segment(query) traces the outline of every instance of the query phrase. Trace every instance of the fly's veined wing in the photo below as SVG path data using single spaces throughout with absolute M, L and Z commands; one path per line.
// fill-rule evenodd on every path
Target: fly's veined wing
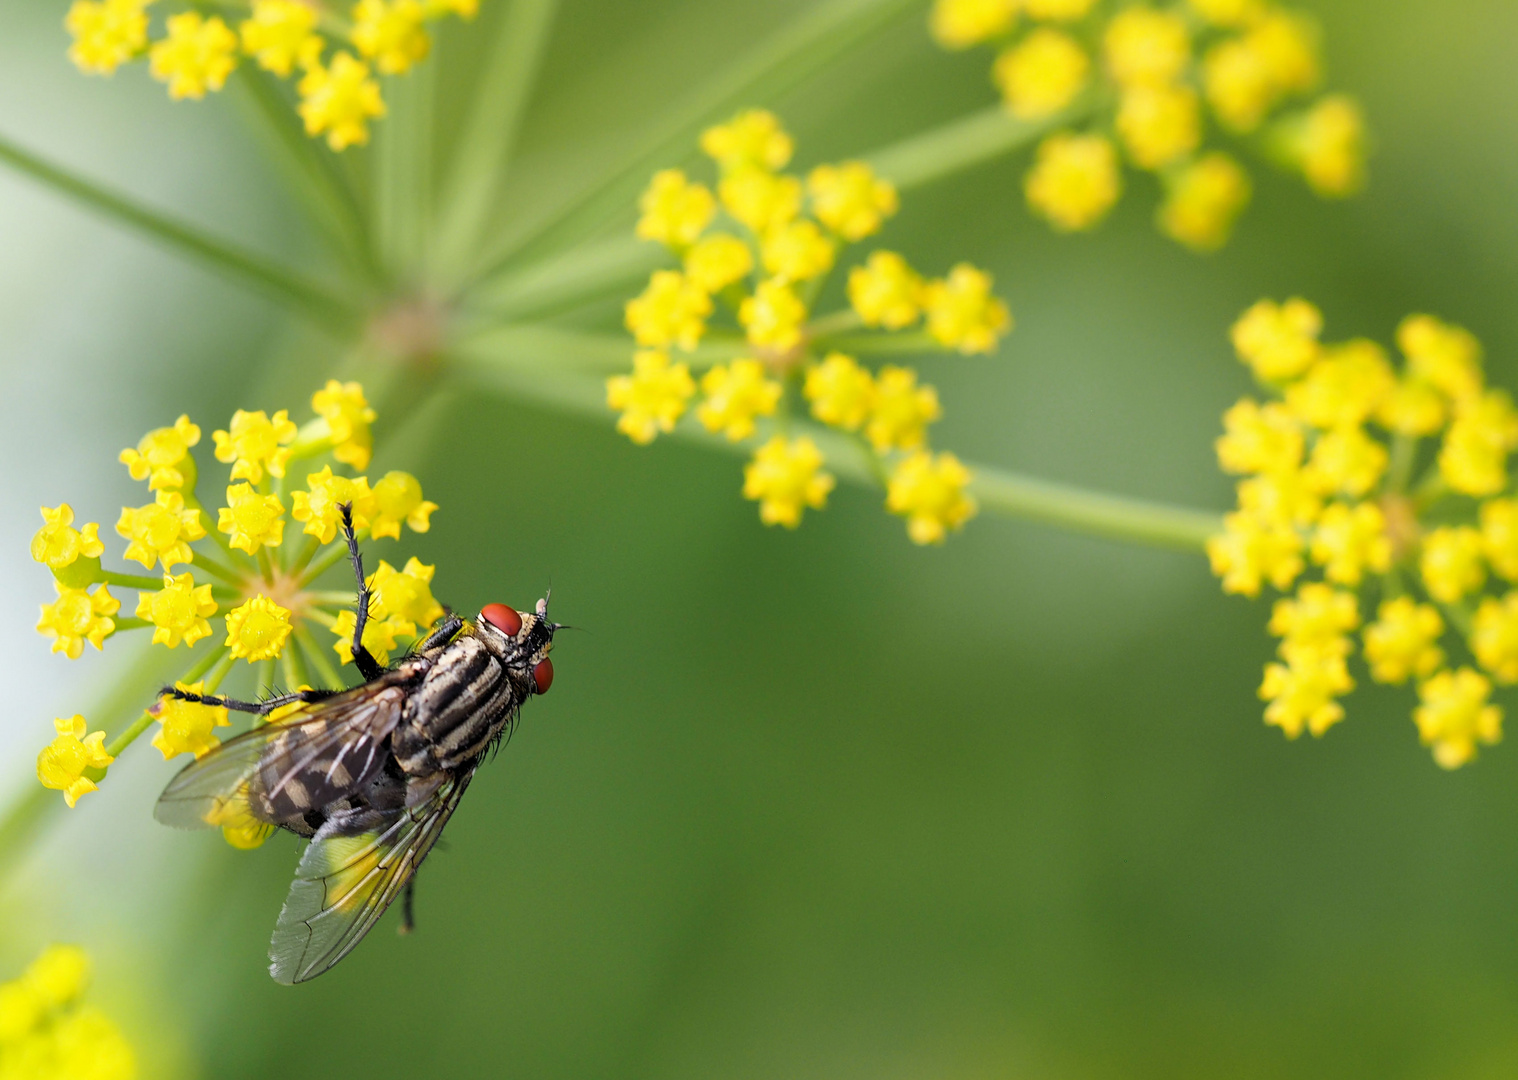
M 235 737 L 184 768 L 167 786 L 154 809 L 156 819 L 180 828 L 197 828 L 255 820 L 278 825 L 345 797 L 363 787 L 384 764 L 384 741 L 399 721 L 406 693 L 399 687 L 362 687 L 309 704 L 286 718 Z
M 412 878 L 455 809 L 475 770 L 471 768 L 445 780 L 427 800 L 416 807 L 384 811 L 362 810 L 336 814 L 317 833 L 301 860 L 270 943 L 271 976 L 284 985 L 306 981 L 328 970 L 356 946 Z

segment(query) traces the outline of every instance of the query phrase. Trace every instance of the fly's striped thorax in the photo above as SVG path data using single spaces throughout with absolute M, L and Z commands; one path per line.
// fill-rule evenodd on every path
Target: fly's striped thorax
M 408 775 L 423 776 L 441 769 L 453 769 L 479 755 L 505 726 L 525 695 L 512 680 L 505 665 L 476 637 L 466 633 L 440 649 L 407 701 L 402 718 L 391 743 L 398 763 Z

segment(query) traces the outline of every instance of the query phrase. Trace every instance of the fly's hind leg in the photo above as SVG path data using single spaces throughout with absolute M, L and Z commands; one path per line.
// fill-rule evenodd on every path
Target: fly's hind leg
M 402 904 L 402 921 L 397 931 L 401 935 L 408 935 L 415 930 L 414 907 L 415 875 L 406 884 Z
M 352 654 L 354 664 L 365 681 L 370 681 L 383 674 L 384 669 L 361 642 L 368 618 L 370 595 L 363 568 L 362 560 L 352 520 L 352 503 L 346 503 L 339 508 L 342 517 L 343 533 L 348 547 L 350 560 L 356 578 L 357 592 L 355 611 L 355 626 L 352 638 Z

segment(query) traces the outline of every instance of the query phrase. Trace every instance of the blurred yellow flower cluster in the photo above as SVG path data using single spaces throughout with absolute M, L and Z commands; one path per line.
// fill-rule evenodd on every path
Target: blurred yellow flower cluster
M 0 983 L 0 1080 L 134 1080 L 138 1075 L 135 1053 L 114 1022 L 98 1009 L 80 1002 L 89 982 L 91 967 L 88 956 L 75 946 L 49 946 L 17 979 Z
M 298 111 L 310 136 L 325 136 L 333 151 L 368 142 L 368 122 L 384 116 L 386 110 L 375 74 L 400 75 L 428 56 L 432 43 L 427 23 L 451 14 L 472 19 L 479 0 L 359 0 L 348 9 L 320 0 L 234 0 L 218 7 L 238 15 L 231 23 L 196 6 L 166 16 L 155 34 L 151 9 L 156 0 L 74 0 L 64 20 L 72 38 L 69 56 L 83 72 L 110 76 L 121 65 L 146 57 L 152 77 L 165 83 L 172 99 L 198 99 L 220 90 L 244 57 L 281 79 L 297 76 Z
M 1024 185 L 1029 205 L 1060 231 L 1088 230 L 1102 221 L 1122 195 L 1122 161 L 1157 176 L 1165 194 L 1155 220 L 1165 235 L 1203 252 L 1223 246 L 1252 193 L 1249 175 L 1231 154 L 1205 148 L 1208 120 L 1227 136 L 1254 139 L 1280 163 L 1302 174 L 1318 195 L 1337 198 L 1356 192 L 1364 182 L 1365 132 L 1360 110 L 1350 98 L 1335 94 L 1291 111 L 1279 111 L 1315 91 L 1322 79 L 1318 27 L 1306 16 L 1263 0 L 1194 0 L 1165 6 L 1095 0 L 936 0 L 930 26 L 941 45 L 957 50 L 987 42 L 999 51 L 991 73 L 1009 112 L 1020 121 L 1038 122 L 1061 117 L 1098 117 L 1088 132 L 1060 131 L 1042 141 Z
M 608 406 L 621 414 L 617 429 L 641 445 L 672 429 L 699 395 L 694 417 L 706 430 L 736 442 L 754 438 L 761 420 L 772 430 L 745 470 L 744 497 L 758 501 L 763 522 L 796 528 L 807 508 L 822 509 L 835 483 L 815 439 L 788 433 L 790 414 L 805 401 L 815 419 L 853 438 L 886 477 L 887 509 L 906 518 L 910 537 L 918 543 L 937 543 L 975 514 L 968 471 L 952 454 L 929 451 L 926 427 L 941 416 L 938 396 L 911 368 L 888 364 L 871 371 L 856 356 L 893 337 L 929 349 L 972 354 L 992 352 L 1013 323 L 1006 305 L 993 294 L 990 274 L 961 263 L 940 279 L 925 280 L 899 253 L 876 249 L 846 277 L 847 309 L 818 316 L 812 311 L 844 249 L 877 233 L 899 207 L 895 187 L 861 161 L 818 165 L 803 177 L 782 171 L 792 158 L 793 140 L 769 111 L 751 110 L 705 132 L 700 145 L 717 168 L 715 189 L 673 168 L 656 174 L 641 200 L 637 236 L 664 244 L 680 261 L 680 269 L 655 270 L 644 292 L 626 304 L 626 324 L 639 346 L 631 372 L 608 380 Z M 704 362 L 707 368 L 697 382 L 691 365 Z M 673 350 L 692 355 L 689 361 L 672 360 Z
M 71 506 L 42 507 L 43 525 L 32 538 L 31 555 L 53 573 L 57 599 L 43 606 L 37 630 L 52 640 L 53 651 L 78 659 L 87 643 L 100 650 L 107 639 L 127 630 L 150 630 L 153 644 L 198 651 L 179 685 L 210 694 L 238 660 L 266 663 L 265 684 L 279 661 L 287 685 L 307 685 L 311 664 L 330 688 L 341 685 L 335 667 L 313 638 L 312 624 L 337 637 L 330 647 L 342 663 L 351 662 L 351 584 L 330 593 L 317 588 L 317 579 L 347 558 L 347 547 L 340 533 L 342 507 L 350 505 L 355 526 L 373 537 L 399 539 L 402 527 L 426 533 L 436 504 L 425 499 L 419 481 L 408 473 L 391 471 L 371 486 L 367 476 L 346 474 L 368 467 L 372 450 L 371 423 L 376 419 L 359 384 L 332 380 L 312 396 L 313 418 L 298 426 L 285 411 L 236 411 L 225 429 L 212 432 L 215 459 L 230 467 L 224 502 L 212 515 L 197 493 L 198 467 L 192 450 L 202 441 L 201 428 L 182 415 L 173 425 L 150 432 L 119 456 L 135 480 L 146 481 L 153 498 L 143 506 L 123 508 L 115 528 L 126 543 L 122 554 L 156 576 L 105 570 L 98 523 L 77 527 Z M 412 642 L 443 614 L 430 588 L 434 569 L 413 557 L 399 570 L 382 559 L 368 580 L 373 596 L 365 641 L 382 663 L 404 642 Z M 125 743 L 106 748 L 102 731 L 88 733 L 84 716 L 56 721 L 57 735 L 38 757 L 38 777 L 45 786 L 62 791 L 69 806 L 91 790 Z M 228 724 L 225 710 L 172 699 L 155 705 L 149 717 L 160 725 L 152 743 L 167 758 L 186 753 L 201 756 L 219 744 L 212 729 Z M 138 591 L 132 615 L 125 617 L 111 587 Z M 304 462 L 304 488 L 296 487 L 291 469 Z M 300 528 L 294 541 L 286 534 L 287 516 Z
M 1267 667 L 1260 695 L 1269 702 L 1265 719 L 1295 738 L 1304 728 L 1319 736 L 1344 715 L 1339 699 L 1356 685 L 1349 669 L 1357 630 L 1367 672 L 1377 683 L 1416 684 L 1419 703 L 1412 713 L 1422 740 L 1444 768 L 1459 767 L 1501 736 L 1502 710 L 1490 701 L 1493 685 L 1518 681 L 1518 499 L 1512 495 L 1508 461 L 1518 442 L 1518 414 L 1508 393 L 1485 386 L 1479 342 L 1467 331 L 1424 314 L 1409 316 L 1396 331 L 1400 366 L 1373 340 L 1321 343 L 1322 315 L 1303 299 L 1279 303 L 1264 300 L 1250 309 L 1233 328 L 1233 345 L 1266 393 L 1263 401 L 1248 396 L 1228 410 L 1216 451 L 1223 470 L 1239 476 L 1238 505 L 1207 550 L 1226 591 L 1256 597 L 1266 585 L 1295 595 L 1276 601 L 1269 628 L 1280 640 L 1280 661 Z M 1449 655 L 1462 647 L 1474 665 Z M 1311 566 L 1322 574 L 1319 581 L 1305 581 Z

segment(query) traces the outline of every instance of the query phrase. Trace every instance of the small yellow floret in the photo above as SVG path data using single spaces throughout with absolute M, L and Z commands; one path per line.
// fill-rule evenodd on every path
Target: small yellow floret
M 1376 622 L 1366 627 L 1364 633 L 1364 651 L 1374 679 L 1378 682 L 1401 685 L 1410 677 L 1427 678 L 1444 664 L 1444 652 L 1437 644 L 1444 631 L 1444 621 L 1433 606 L 1419 603 L 1406 595 L 1381 603 Z
M 107 586 L 102 583 L 92 594 L 83 588 L 71 588 L 55 582 L 58 599 L 51 604 L 41 605 L 41 617 L 35 629 L 54 640 L 50 651 L 62 652 L 72 660 L 80 657 L 86 640 L 98 650 L 103 649 L 103 640 L 115 632 L 115 623 L 111 617 L 120 609 L 120 602 L 111 595 Z
M 1481 532 L 1468 526 L 1444 526 L 1432 530 L 1424 539 L 1420 562 L 1420 571 L 1425 587 L 1432 598 L 1443 603 L 1454 603 L 1483 585 L 1486 579 Z
M 218 16 L 207 19 L 193 11 L 168 17 L 166 25 L 168 35 L 153 45 L 149 53 L 150 70 L 153 77 L 168 84 L 169 96 L 174 100 L 203 98 L 207 91 L 219 91 L 236 65 L 238 38 Z
M 229 535 L 229 545 L 254 556 L 261 547 L 275 548 L 282 544 L 284 507 L 277 495 L 263 495 L 245 481 L 228 487 L 226 493 L 228 505 L 219 510 L 218 531 Z
M 397 618 L 382 618 L 372 615 L 366 622 L 362 642 L 365 649 L 382 665 L 387 664 L 391 653 L 398 648 L 397 638 L 411 635 L 414 631 L 414 625 Z M 336 638 L 333 648 L 345 664 L 352 662 L 352 638 L 356 623 L 356 614 L 351 610 L 345 610 L 339 613 L 331 629 Z
M 722 205 L 733 218 L 761 237 L 773 228 L 789 223 L 798 216 L 802 203 L 802 184 L 796 177 L 771 173 L 756 167 L 748 167 L 726 174 L 719 183 L 718 194 Z
M 668 354 L 658 351 L 642 351 L 635 354 L 633 374 L 613 376 L 607 380 L 607 407 L 621 413 L 616 426 L 618 430 L 640 445 L 651 443 L 659 432 L 671 432 L 685 410 L 696 389 L 687 364 L 681 363 L 671 365 Z
M 1415 314 L 1407 317 L 1399 325 L 1397 332 L 1398 347 L 1407 359 L 1410 377 L 1427 383 L 1436 388 L 1454 403 L 1465 402 L 1479 395 L 1483 388 L 1482 350 L 1479 341 L 1465 328 L 1445 323 L 1431 315 Z
M 1431 746 L 1435 762 L 1447 769 L 1457 768 L 1476 757 L 1477 742 L 1492 745 L 1501 740 L 1503 714 L 1501 708 L 1488 702 L 1492 688 L 1490 681 L 1470 668 L 1463 667 L 1455 671 L 1441 671 L 1419 687 L 1420 705 L 1415 708 L 1413 716 L 1423 744 Z
M 371 527 L 371 535 L 375 538 L 387 537 L 398 539 L 403 521 L 413 532 L 424 533 L 430 529 L 430 515 L 438 509 L 438 505 L 424 499 L 420 482 L 411 474 L 400 471 L 390 471 L 372 487 L 375 503 L 375 512 Z
M 1027 16 L 1037 20 L 1060 21 L 1074 21 L 1082 18 L 1095 6 L 1096 0 L 1022 0 L 1022 7 Z
M 715 366 L 701 379 L 701 389 L 706 398 L 697 409 L 696 416 L 709 432 L 722 432 L 731 441 L 739 441 L 754 434 L 756 417 L 773 415 L 783 392 L 782 383 L 767 377 L 763 365 L 752 359 L 738 359 L 727 365 Z
M 899 202 L 895 186 L 888 180 L 878 177 L 870 166 L 862 162 L 851 161 L 835 165 L 820 165 L 809 174 L 807 184 L 813 213 L 826 227 L 847 241 L 857 242 L 879 231 L 885 219 L 897 213 Z
M 866 437 L 877 452 L 883 453 L 892 449 L 912 450 L 922 446 L 926 439 L 926 426 L 940 418 L 941 410 L 935 388 L 926 385 L 918 386 L 916 372 L 910 369 L 888 365 L 881 369 L 876 379 L 871 411 L 865 430 Z
M 1376 412 L 1376 420 L 1393 433 L 1411 436 L 1425 436 L 1437 432 L 1445 423 L 1447 410 L 1444 398 L 1435 386 L 1423 379 L 1407 378 L 1397 383 Z
M 1231 331 L 1232 342 L 1241 360 L 1251 367 L 1257 378 L 1267 382 L 1278 382 L 1300 376 L 1319 356 L 1321 348 L 1317 339 L 1322 329 L 1322 315 L 1316 307 L 1304 300 L 1293 298 L 1280 305 L 1271 300 L 1262 300 L 1249 309 L 1234 325 Z
M 1379 481 L 1387 466 L 1388 454 L 1386 448 L 1359 426 L 1345 426 L 1321 435 L 1314 448 L 1307 467 L 1307 473 L 1312 483 L 1325 494 L 1345 494 L 1358 497 L 1367 494 Z
M 24 984 L 36 1003 L 44 1009 L 58 1009 L 76 1002 L 88 987 L 91 975 L 91 964 L 88 954 L 80 947 L 65 945 L 50 945 L 29 965 L 19 981 Z M 87 1080 L 98 1080 L 92 1074 Z
M 1234 27 L 1251 23 L 1265 12 L 1265 0 L 1188 0 L 1190 8 L 1199 16 L 1213 25 L 1221 27 Z
M 323 40 L 316 32 L 318 13 L 315 7 L 300 0 L 253 0 L 251 17 L 243 21 L 239 28 L 243 52 L 255 58 L 261 67 L 281 77 L 287 77 L 299 66 L 305 66 L 317 61 L 323 48 Z
M 220 744 L 213 732 L 214 727 L 230 726 L 227 709 L 165 696 L 160 698 L 150 711 L 161 725 L 151 744 L 168 760 L 185 752 L 200 758 Z M 204 682 L 176 683 L 175 688 L 199 695 L 205 692 Z
M 1226 472 L 1239 474 L 1280 472 L 1294 470 L 1301 464 L 1305 446 L 1305 439 L 1300 425 L 1287 408 L 1276 402 L 1269 402 L 1262 406 L 1245 397 L 1228 410 L 1223 417 L 1225 431 L 1215 444 L 1220 467 Z
M 434 599 L 430 586 L 436 567 L 423 564 L 413 555 L 402 570 L 396 570 L 388 562 L 381 560 L 377 569 L 368 582 L 371 593 L 371 611 L 378 617 L 388 618 L 408 625 L 401 633 L 412 634 L 417 626 L 428 627 L 444 616 L 444 608 Z
M 809 280 L 827 273 L 833 266 L 835 255 L 835 242 L 812 221 L 803 219 L 777 226 L 764 235 L 761 244 L 761 258 L 765 271 L 777 281 L 796 282 Z
M 1488 597 L 1481 602 L 1474 618 L 1470 639 L 1470 646 L 1480 664 L 1498 683 L 1511 684 L 1518 682 L 1518 593 L 1510 592 L 1501 601 Z
M 1484 501 L 1480 508 L 1480 525 L 1484 554 L 1493 571 L 1509 581 L 1518 581 L 1518 501 L 1508 498 L 1498 498 Z
M 875 386 L 873 375 L 852 357 L 833 351 L 821 362 L 808 367 L 803 388 L 804 396 L 810 401 L 812 414 L 822 422 L 847 431 L 858 431 L 874 408 Z
M 1188 86 L 1161 85 L 1138 85 L 1123 94 L 1116 120 L 1116 128 L 1134 164 L 1143 169 L 1158 170 L 1191 154 L 1199 145 L 1201 138 L 1201 116 L 1197 93 Z
M 851 305 L 866 326 L 898 330 L 909 326 L 920 317 L 923 287 L 921 278 L 898 253 L 877 250 L 871 254 L 865 265 L 852 268 L 848 280 L 848 292 Z
M 216 613 L 218 606 L 211 596 L 211 584 L 196 586 L 192 574 L 188 572 L 180 575 L 164 574 L 164 588 L 156 592 L 140 591 L 135 615 L 154 624 L 153 643 L 175 648 L 182 642 L 189 647 L 212 633 L 208 618 Z
M 1286 95 L 1310 89 L 1318 79 L 1316 27 L 1298 15 L 1277 11 L 1257 21 L 1246 34 L 1223 41 L 1208 51 L 1203 63 L 1203 82 L 1208 99 L 1221 123 L 1237 132 L 1247 133 L 1256 129 L 1270 110 Z
M 260 594 L 228 612 L 225 619 L 228 635 L 225 644 L 230 647 L 231 656 L 253 662 L 277 658 L 282 652 L 293 628 L 289 610 Z
M 1025 193 L 1031 207 L 1062 231 L 1082 231 L 1093 227 L 1101 221 L 1116 203 L 1121 193 L 1121 177 L 1116 149 L 1110 140 L 1100 135 L 1080 135 L 1061 133 L 1046 138 L 1038 149 L 1035 164 L 1025 179 Z
M 922 292 L 922 304 L 929 334 L 941 345 L 967 355 L 993 352 L 1000 337 L 1012 331 L 1013 321 L 1007 305 L 992 293 L 993 280 L 990 274 L 967 263 L 961 263 L 952 268 L 946 278 L 928 282 Z
M 639 238 L 657 241 L 677 250 L 682 250 L 695 242 L 710 223 L 716 212 L 716 199 L 704 184 L 690 182 L 682 170 L 668 169 L 657 172 L 639 202 L 641 215 L 635 229 Z
M 1220 579 L 1225 593 L 1257 596 L 1266 580 L 1279 590 L 1287 589 L 1304 569 L 1302 538 L 1289 524 L 1261 520 L 1250 513 L 1236 512 L 1224 516 L 1224 532 L 1208 539 L 1206 547 L 1212 571 Z
M 216 459 L 224 463 L 232 463 L 231 480 L 247 480 L 255 484 L 262 481 L 265 471 L 276 477 L 283 477 L 291 452 L 288 446 L 296 437 L 297 429 L 285 410 L 280 410 L 271 418 L 263 411 L 249 412 L 237 409 L 230 423 L 230 430 L 213 431 Z
M 1307 527 L 1318 522 L 1322 511 L 1322 494 L 1302 470 L 1282 470 L 1254 476 L 1237 484 L 1238 507 L 1261 521 L 1279 525 Z
M 30 552 L 33 559 L 55 571 L 66 568 L 82 557 L 87 559 L 98 558 L 103 552 L 103 545 L 98 538 L 98 523 L 86 523 L 80 531 L 71 527 L 74 516 L 71 506 L 65 503 L 54 509 L 42 507 L 41 514 L 45 523 L 32 538 Z
M 1331 650 L 1325 651 L 1302 649 L 1293 652 L 1287 664 L 1274 663 L 1267 666 L 1259 693 L 1260 699 L 1270 702 L 1265 711 L 1265 723 L 1281 728 L 1287 738 L 1296 739 L 1305 729 L 1318 738 L 1344 717 L 1344 709 L 1335 699 L 1353 690 L 1354 686 L 1342 656 Z
M 654 272 L 644 292 L 625 304 L 625 324 L 640 346 L 667 347 L 675 345 L 689 352 L 696 347 L 705 331 L 705 321 L 712 311 L 712 301 L 706 291 L 678 271 L 660 270 Z
M 1251 199 L 1252 187 L 1248 174 L 1233 158 L 1223 152 L 1209 152 L 1167 179 L 1168 197 L 1157 212 L 1157 223 L 1165 234 L 1196 251 L 1205 252 L 1218 250 L 1227 243 L 1236 220 Z
M 321 544 L 332 543 L 341 525 L 341 506 L 350 504 L 354 530 L 367 528 L 376 515 L 375 499 L 366 477 L 350 478 L 334 475 L 330 466 L 325 466 L 320 472 L 307 475 L 308 491 L 292 492 L 292 519 L 304 523 L 303 533 L 316 536 Z
M 181 563 L 191 563 L 194 554 L 188 542 L 201 539 L 206 535 L 199 510 L 186 508 L 183 496 L 177 491 L 159 490 L 154 503 L 138 508 L 123 508 L 115 530 L 130 542 L 124 553 L 125 558 L 137 561 L 150 570 L 159 561 L 166 571 Z
M 312 408 L 326 424 L 334 458 L 338 461 L 359 470 L 367 468 L 372 454 L 372 435 L 370 426 L 376 419 L 376 412 L 368 404 L 361 384 L 355 381 L 343 382 L 333 379 L 312 395 Z
M 423 24 L 426 13 L 419 0 L 359 0 L 352 9 L 353 27 L 350 40 L 361 55 L 374 62 L 377 69 L 384 74 L 402 74 L 427 57 L 432 42 Z
M 65 18 L 65 26 L 73 40 L 67 54 L 80 70 L 91 74 L 112 75 L 117 67 L 139 55 L 146 46 L 148 29 L 147 0 L 75 0 Z
M 1477 398 L 1460 404 L 1445 435 L 1438 459 L 1440 474 L 1449 487 L 1460 493 L 1478 497 L 1497 494 L 1506 488 L 1508 479 L 1507 461 L 1510 454 L 1518 445 L 1518 414 L 1506 392 L 1493 390 Z
M 371 77 L 369 66 L 345 51 L 339 51 L 327 67 L 316 61 L 309 65 L 297 88 L 301 100 L 297 107 L 307 134 L 314 137 L 325 133 L 329 147 L 334 151 L 341 151 L 352 145 L 365 145 L 369 138 L 368 122 L 387 114 L 378 82 Z
M 1301 586 L 1295 596 L 1275 601 L 1268 627 L 1269 633 L 1297 644 L 1313 644 L 1332 650 L 1340 648 L 1340 638 L 1360 626 L 1358 603 L 1355 594 L 1321 583 L 1308 583 Z
M 725 171 L 754 168 L 772 171 L 782 168 L 789 162 L 793 151 L 793 142 L 774 114 L 766 110 L 754 109 L 741 113 L 728 123 L 712 127 L 703 132 L 700 141 L 701 149 Z
M 188 450 L 200 442 L 201 430 L 185 415 L 181 415 L 173 426 L 156 429 L 143 437 L 136 448 L 123 450 L 118 459 L 127 466 L 134 480 L 149 480 L 149 490 L 182 488 L 188 482 L 193 482 L 195 474 L 194 461 Z
M 949 530 L 957 530 L 976 514 L 979 506 L 967 490 L 973 476 L 954 454 L 945 452 L 936 455 L 924 450 L 912 454 L 897 464 L 888 481 L 886 506 L 889 511 L 906 518 L 909 538 L 919 545 L 943 543 Z
M 753 295 L 742 300 L 738 315 L 739 322 L 745 328 L 748 343 L 762 349 L 789 350 L 800 344 L 808 312 L 805 304 L 785 282 L 766 280 L 759 283 Z
M 1299 380 L 1286 387 L 1286 403 L 1293 414 L 1320 431 L 1360 425 L 1378 412 L 1397 386 L 1395 375 L 1382 347 L 1370 340 L 1358 339 L 1341 345 L 1325 347 L 1319 360 Z
M 1319 195 L 1330 198 L 1343 198 L 1357 193 L 1365 183 L 1366 134 L 1363 115 L 1356 101 L 1344 95 L 1332 95 L 1317 103 L 1304 116 L 1290 141 L 1291 150 L 1309 184 Z
M 1109 22 L 1104 39 L 1105 60 L 1108 72 L 1119 85 L 1126 87 L 1170 85 L 1179 78 L 1189 65 L 1191 57 L 1190 35 L 1185 19 L 1177 14 L 1134 5 L 1118 13 Z
M 811 438 L 803 437 L 791 441 L 777 434 L 757 449 L 750 463 L 745 466 L 743 497 L 760 502 L 760 518 L 765 525 L 779 524 L 789 528 L 797 528 L 806 508 L 823 509 L 836 481 L 832 475 L 822 470 L 824 457 Z
M 1085 86 L 1090 65 L 1085 53 L 1070 35 L 1050 28 L 1039 28 L 997 58 L 992 74 L 1009 110 L 1018 119 L 1035 119 L 1051 115 L 1068 105 Z
M 1352 586 L 1359 584 L 1367 571 L 1380 574 L 1390 568 L 1393 551 L 1383 512 L 1373 503 L 1348 504 L 1337 502 L 1324 508 L 1312 538 L 1311 555 L 1314 562 L 1324 567 L 1324 574 L 1329 581 Z
M 933 36 L 942 46 L 952 49 L 964 49 L 1004 34 L 1012 28 L 1017 14 L 1018 0 L 936 0 L 930 18 L 930 26 Z
M 699 240 L 688 251 L 684 260 L 684 269 L 687 278 L 706 292 L 715 294 L 747 276 L 754 269 L 754 257 L 749 245 L 729 233 L 717 233 Z
M 40 753 L 37 760 L 37 776 L 44 787 L 62 791 L 67 805 L 72 809 L 82 795 L 98 790 L 98 785 L 83 773 L 88 769 L 100 769 L 109 766 L 115 759 L 104 750 L 104 731 L 97 731 L 86 735 L 87 725 L 84 716 L 75 714 L 72 718 L 55 720 L 56 737 Z

